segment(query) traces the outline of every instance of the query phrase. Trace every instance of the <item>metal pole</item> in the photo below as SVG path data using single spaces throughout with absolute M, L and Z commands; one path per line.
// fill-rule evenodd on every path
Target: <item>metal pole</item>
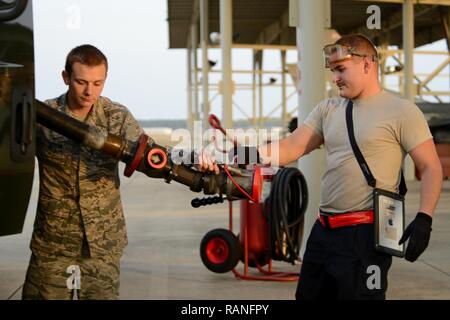
M 415 103 L 415 96 L 413 79 L 414 75 L 413 61 L 414 39 L 414 7 L 413 0 L 405 0 L 403 3 L 403 43 L 404 65 L 404 77 L 403 81 L 404 85 L 404 94 L 405 98 Z M 415 176 L 414 164 L 409 156 L 405 158 L 404 169 L 404 175 L 406 180 L 414 180 Z
M 259 69 L 258 78 L 258 95 L 259 109 L 259 113 L 258 124 L 259 128 L 263 128 L 264 124 L 264 120 L 263 101 L 263 55 L 264 51 L 260 50 L 258 53 L 258 71 Z
M 222 94 L 222 122 L 225 128 L 231 128 L 233 124 L 232 121 L 232 84 L 232 50 L 232 0 L 220 0 L 220 24 L 222 65 L 222 88 L 221 86 Z
M 192 133 L 194 121 L 192 111 L 192 59 L 191 50 L 190 46 L 188 46 L 187 51 L 187 105 L 188 103 L 187 112 L 187 120 L 188 130 Z
M 199 84 L 198 77 L 198 73 L 197 50 L 198 39 L 197 34 L 197 25 L 195 24 L 191 24 L 191 42 L 192 54 L 193 64 L 192 62 L 193 76 L 194 87 L 193 98 L 193 105 L 194 111 L 195 117 L 194 115 L 195 120 L 199 120 L 200 119 L 199 114 L 199 101 L 198 90 Z
M 257 121 L 256 102 L 256 54 L 257 50 L 252 50 L 252 77 L 252 120 L 253 128 L 256 129 L 257 127 Z
M 301 80 L 299 77 L 299 88 L 300 90 L 299 101 L 298 124 L 300 125 L 315 106 L 319 102 L 325 98 L 325 72 L 321 53 L 325 40 L 325 7 L 326 1 L 322 0 L 311 1 L 309 0 L 299 0 L 298 13 L 299 21 L 299 25 L 297 29 L 297 45 L 299 57 L 299 69 L 301 72 Z M 325 161 L 323 149 L 319 149 L 300 159 L 299 166 L 308 183 L 309 196 L 308 207 L 305 215 L 301 255 L 302 257 L 313 224 L 317 218 L 317 212 L 320 200 L 320 191 L 321 177 L 324 171 L 325 165 Z
M 281 95 L 282 101 L 281 99 L 282 107 L 282 120 L 283 132 L 287 131 L 287 118 L 286 91 L 286 71 L 285 73 L 286 65 L 286 51 L 282 50 L 280 51 L 281 55 L 281 67 L 282 71 L 281 80 Z
M 409 100 L 414 102 L 415 96 L 414 90 L 413 75 L 413 61 L 414 39 L 414 15 L 413 0 L 405 0 L 403 4 L 403 42 L 404 64 L 404 92 L 405 98 Z
M 209 83 L 209 78 L 208 80 L 209 73 L 208 50 L 208 0 L 201 0 L 200 5 L 200 28 L 201 32 L 200 36 L 201 40 L 202 58 L 202 82 L 203 104 L 203 117 L 202 121 L 204 130 L 206 128 L 207 123 L 207 119 L 209 112 L 209 89 L 208 91 Z

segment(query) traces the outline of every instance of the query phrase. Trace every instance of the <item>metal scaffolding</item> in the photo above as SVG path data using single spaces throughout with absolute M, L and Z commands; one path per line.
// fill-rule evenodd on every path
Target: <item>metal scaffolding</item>
M 297 93 L 302 92 L 298 89 L 297 78 L 298 74 L 297 61 L 286 64 L 286 54 L 287 50 L 297 50 L 296 45 L 278 44 L 271 44 L 276 37 L 281 37 L 281 32 L 292 19 L 298 19 L 302 12 L 297 12 L 297 18 L 293 18 L 292 10 L 299 7 L 300 1 L 289 1 L 291 14 L 287 8 L 283 10 L 279 20 L 265 27 L 259 34 L 255 43 L 238 43 L 233 41 L 234 31 L 231 27 L 233 23 L 233 1 L 220 0 L 219 5 L 220 44 L 210 42 L 211 7 L 215 2 L 204 0 L 193 0 L 190 25 L 187 31 L 187 83 L 188 127 L 192 129 L 194 120 L 205 120 L 213 105 L 221 102 L 220 116 L 225 127 L 229 128 L 233 127 L 233 119 L 243 118 L 248 120 L 248 125 L 255 129 L 264 128 L 270 119 L 278 119 L 277 123 L 284 129 L 283 133 L 287 134 L 287 125 L 292 118 L 297 116 L 297 107 L 303 104 L 296 104 L 288 109 L 288 103 L 292 102 Z M 384 87 L 390 90 L 399 92 L 410 100 L 419 99 L 425 100 L 432 96 L 436 102 L 440 102 L 450 95 L 450 90 L 435 90 L 430 84 L 435 78 L 443 76 L 442 72 L 450 62 L 448 52 L 441 53 L 418 51 L 413 53 L 415 38 L 413 32 L 409 31 L 414 29 L 414 20 L 427 14 L 437 7 L 432 0 L 432 5 L 420 5 L 418 10 L 414 10 L 414 0 L 405 1 L 383 1 L 387 3 L 402 3 L 402 9 L 387 18 L 389 24 L 385 26 L 389 32 L 400 26 L 403 31 L 403 41 L 397 44 L 404 49 L 392 49 L 386 35 L 382 37 L 383 41 L 378 47 L 380 55 L 381 81 Z M 445 56 L 440 65 L 426 74 L 413 73 L 414 56 L 420 54 L 441 54 Z M 248 69 L 233 69 L 232 64 L 232 53 L 242 49 L 252 50 L 252 62 Z M 280 55 L 280 68 L 276 70 L 265 70 L 263 60 L 266 50 L 278 50 Z M 326 28 L 330 28 L 332 11 L 337 1 L 326 0 L 321 4 L 324 8 Z M 279 101 L 269 108 L 266 97 L 266 88 L 280 88 Z M 213 69 L 210 65 L 209 50 L 220 50 L 222 67 Z M 439 10 L 443 29 L 448 31 L 450 10 Z M 250 102 L 243 102 L 236 98 L 236 92 L 248 91 L 251 96 Z M 242 83 L 236 80 L 237 75 L 251 74 L 251 81 Z M 386 83 L 386 79 L 398 76 L 398 86 L 394 88 Z M 278 77 L 279 83 L 263 83 L 263 76 Z M 388 70 L 386 62 L 393 59 L 397 62 L 394 71 Z M 334 95 L 330 89 L 334 86 L 330 83 L 324 85 L 329 89 L 325 97 Z M 221 80 L 211 80 L 211 76 L 221 74 Z M 374 31 L 373 35 L 379 37 L 382 31 Z M 311 56 L 317 57 L 321 55 L 314 52 Z M 201 49 L 201 60 L 197 49 Z M 204 128 L 208 125 L 203 121 Z M 308 12 L 306 19 L 311 16 Z

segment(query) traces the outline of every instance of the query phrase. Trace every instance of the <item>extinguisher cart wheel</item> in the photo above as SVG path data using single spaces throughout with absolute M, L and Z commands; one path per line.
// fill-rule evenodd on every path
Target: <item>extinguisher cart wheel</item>
M 211 271 L 217 273 L 223 273 L 228 272 L 235 268 L 242 255 L 242 248 L 236 235 L 230 231 L 225 229 L 215 229 L 208 232 L 202 239 L 200 247 L 200 253 L 203 264 Z

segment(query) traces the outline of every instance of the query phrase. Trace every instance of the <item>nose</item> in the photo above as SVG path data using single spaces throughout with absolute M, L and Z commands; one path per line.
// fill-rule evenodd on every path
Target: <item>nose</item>
M 84 91 L 84 95 L 87 96 L 91 96 L 92 94 L 92 84 L 87 84 L 85 87 Z
M 337 83 L 340 79 L 340 78 L 337 72 L 333 72 L 332 75 L 332 81 L 334 84 L 338 84 Z

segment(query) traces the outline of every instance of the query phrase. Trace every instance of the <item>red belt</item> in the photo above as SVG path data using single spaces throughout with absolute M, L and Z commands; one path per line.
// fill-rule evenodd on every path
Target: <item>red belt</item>
M 368 224 L 374 222 L 374 214 L 372 210 L 368 211 L 362 211 L 346 213 L 331 215 L 320 213 L 318 217 L 321 223 L 324 227 L 332 229 L 347 226 L 362 224 Z

